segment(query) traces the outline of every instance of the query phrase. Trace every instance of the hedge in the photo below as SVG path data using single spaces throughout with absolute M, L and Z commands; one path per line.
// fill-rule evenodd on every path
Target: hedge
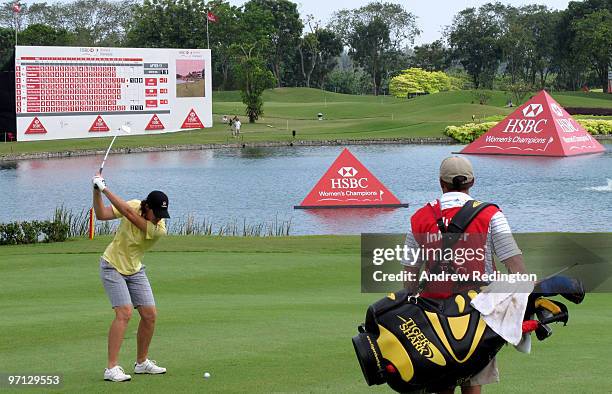
M 461 126 L 447 126 L 444 132 L 445 135 L 449 136 L 462 143 L 470 143 L 472 142 L 498 123 L 494 121 L 493 122 L 473 123 L 468 123 Z M 588 132 L 593 135 L 608 135 L 612 134 L 612 120 L 577 119 L 577 122 Z
M 0 223 L 0 245 L 9 245 L 28 244 L 40 242 L 62 242 L 66 240 L 68 236 L 69 228 L 68 224 L 57 221 L 25 221 L 21 222 Z

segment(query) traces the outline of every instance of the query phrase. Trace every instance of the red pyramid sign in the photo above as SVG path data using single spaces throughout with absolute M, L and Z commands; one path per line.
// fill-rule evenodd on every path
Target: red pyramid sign
M 36 117 L 34 117 L 34 118 L 30 124 L 25 132 L 25 134 L 45 134 L 48 132 L 47 131 L 40 120 Z
M 471 154 L 493 154 L 516 155 L 552 156 L 570 156 L 583 154 L 604 152 L 605 148 L 578 123 L 545 91 L 541 91 L 498 124 L 463 149 L 460 153 Z
M 402 203 L 354 156 L 346 147 L 298 207 L 293 207 L 298 209 L 319 208 L 330 208 L 383 207 L 404 207 L 408 205 Z
M 194 110 L 193 108 L 192 108 L 182 125 L 181 128 L 183 129 L 187 129 L 204 128 L 204 127 L 198 116 Z
M 98 115 L 96 119 L 93 123 L 89 130 L 89 132 L 106 132 L 110 131 L 109 127 L 100 115 Z
M 165 128 L 163 124 L 159 118 L 155 113 L 147 125 L 145 129 L 146 130 L 162 130 Z

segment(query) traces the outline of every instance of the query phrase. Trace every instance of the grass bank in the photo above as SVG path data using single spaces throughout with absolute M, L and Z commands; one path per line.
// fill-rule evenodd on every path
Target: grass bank
M 55 244 L 2 247 L 0 255 L 0 306 L 3 317 L 0 324 L 5 340 L 0 341 L 0 371 L 64 373 L 65 383 L 62 392 L 224 392 L 388 392 L 386 386 L 369 389 L 362 378 L 350 340 L 368 305 L 381 297 L 376 294 L 360 294 L 359 273 L 359 238 L 354 236 L 314 236 L 263 239 L 203 237 L 167 237 L 146 255 L 147 270 L 155 293 L 160 315 L 150 355 L 170 370 L 165 376 L 136 376 L 130 383 L 114 384 L 102 381 L 106 350 L 106 332 L 113 315 L 98 278 L 97 260 L 110 238 L 101 237 L 91 241 L 81 239 Z M 534 341 L 532 354 L 525 355 L 508 346 L 500 352 L 499 361 L 502 383 L 486 388 L 488 393 L 548 392 L 553 385 L 556 393 L 608 392 L 609 352 L 608 346 L 612 317 L 608 311 L 612 297 L 609 293 L 588 295 L 582 306 L 569 305 L 571 317 L 567 327 L 554 326 L 554 335 L 545 342 Z M 545 258 L 546 247 L 558 241 L 557 234 L 524 234 L 517 237 L 530 265 Z M 133 318 L 128 329 L 120 359 L 127 371 L 131 371 L 135 350 L 135 338 L 138 318 Z M 612 242 L 597 242 L 599 254 L 612 260 Z M 213 375 L 208 381 L 201 377 L 206 370 Z
M 444 137 L 443 132 L 446 126 L 463 124 L 472 120 L 472 114 L 479 119 L 495 115 L 507 115 L 514 109 L 504 108 L 508 96 L 502 91 L 492 91 L 488 105 L 481 105 L 476 102 L 473 93 L 469 91 L 444 92 L 408 100 L 385 96 L 358 96 L 333 93 L 315 89 L 301 88 L 281 88 L 265 91 L 264 96 L 265 115 L 255 124 L 249 124 L 244 116 L 244 106 L 241 101 L 239 92 L 213 92 L 214 127 L 207 129 L 155 135 L 120 137 L 115 144 L 115 148 L 156 147 L 179 145 L 223 144 L 236 142 L 243 143 L 278 142 L 293 142 L 291 131 L 296 130 L 298 140 L 316 141 L 359 140 L 398 138 Z M 0 156 L 37 152 L 56 152 L 82 150 L 104 150 L 109 143 L 109 138 L 89 138 L 89 139 L 9 143 L 0 143 Z M 612 107 L 612 95 L 600 93 L 561 92 L 552 94 L 563 106 L 595 107 Z M 232 139 L 228 126 L 219 122 L 224 114 L 241 116 L 243 123 L 240 140 Z M 317 113 L 323 113 L 324 121 L 317 121 Z

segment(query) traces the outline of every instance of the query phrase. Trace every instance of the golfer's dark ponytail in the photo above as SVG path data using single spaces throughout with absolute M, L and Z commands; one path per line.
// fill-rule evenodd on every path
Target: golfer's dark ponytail
M 144 200 L 142 200 L 140 205 L 141 215 L 143 217 L 145 217 L 145 207 L 147 206 L 147 202 L 145 198 Z

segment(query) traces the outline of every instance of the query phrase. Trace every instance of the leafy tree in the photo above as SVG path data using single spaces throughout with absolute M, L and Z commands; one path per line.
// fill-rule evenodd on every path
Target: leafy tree
M 0 26 L 14 27 L 15 17 L 18 24 L 18 31 L 23 31 L 32 25 L 47 25 L 57 32 L 66 31 L 74 35 L 74 39 L 70 44 L 79 45 L 120 46 L 124 44 L 125 35 L 132 19 L 132 14 L 136 3 L 135 0 L 129 0 L 118 2 L 107 0 L 76 0 L 66 3 L 55 3 L 49 4 L 45 2 L 28 4 L 23 4 L 20 13 L 14 15 L 12 9 L 13 1 L 6 2 L 0 9 Z
M 143 4 L 136 7 L 132 26 L 127 35 L 128 45 L 137 47 L 178 48 L 206 48 L 206 19 L 204 4 L 199 0 L 182 0 L 178 2 L 174 0 L 144 0 Z
M 14 30 L 6 28 L 0 27 L 0 70 L 4 71 L 9 70 L 14 70 L 14 65 L 12 61 L 14 53 Z
M 221 77 L 219 87 L 223 90 L 230 88 L 230 73 L 232 66 L 232 57 L 231 46 L 237 39 L 240 29 L 240 25 L 236 22 L 240 12 L 239 8 L 231 5 L 227 1 L 216 0 L 208 3 L 206 8 L 214 13 L 218 18 L 218 22 L 214 23 L 209 23 L 209 33 L 211 46 L 213 69 L 217 71 Z M 215 83 L 215 78 L 212 82 Z
M 55 29 L 47 25 L 39 24 L 32 24 L 19 34 L 18 41 L 20 45 L 45 46 L 70 46 L 76 39 L 75 35 L 64 29 Z
M 342 51 L 342 43 L 332 31 L 319 27 L 319 23 L 314 21 L 314 16 L 308 15 L 306 21 L 311 31 L 305 34 L 300 40 L 297 49 L 299 57 L 300 68 L 299 69 L 303 77 L 305 86 L 310 88 L 311 82 L 311 78 L 313 74 L 321 87 L 325 76 L 337 65 L 337 57 Z
M 608 83 L 608 71 L 612 63 L 612 12 L 606 9 L 602 9 L 591 13 L 580 19 L 574 21 L 572 28 L 575 36 L 572 45 L 574 52 L 586 58 L 599 79 L 600 85 L 605 93 Z
M 385 57 L 391 51 L 391 45 L 388 27 L 382 19 L 375 19 L 367 24 L 359 22 L 355 27 L 353 34 L 349 39 L 350 48 L 349 55 L 372 76 L 373 95 L 378 95 L 380 84 L 385 68 L 386 61 Z
M 249 119 L 249 123 L 254 123 L 263 113 L 263 104 L 262 95 L 264 90 L 273 86 L 275 81 L 273 75 L 266 67 L 263 58 L 259 55 L 257 43 L 249 45 L 234 45 L 237 63 L 236 62 L 235 69 L 240 85 L 242 102 L 246 105 L 246 114 Z
M 254 33 L 251 42 L 266 40 L 267 44 L 263 49 L 263 56 L 269 63 L 279 88 L 283 85 L 283 78 L 284 70 L 288 65 L 292 56 L 293 50 L 298 44 L 302 32 L 303 26 L 296 4 L 288 0 L 251 0 L 243 5 L 243 19 L 247 28 L 252 29 L 245 32 Z
M 361 69 L 351 70 L 346 70 L 336 69 L 331 71 L 327 77 L 324 84 L 324 89 L 330 91 L 347 94 L 363 94 L 371 90 L 371 77 Z
M 507 8 L 499 3 L 492 4 L 488 3 L 478 9 L 468 8 L 460 12 L 455 16 L 452 24 L 445 32 L 455 59 L 458 60 L 472 78 L 475 87 L 491 87 L 495 75 L 502 58 L 501 38 L 504 33 L 504 23 Z
M 530 63 L 530 71 L 528 82 L 533 85 L 539 84 L 540 89 L 544 88 L 549 74 L 558 69 L 558 63 L 555 54 L 555 43 L 557 39 L 555 33 L 560 14 L 558 11 L 552 11 L 543 6 L 527 6 L 520 9 L 525 18 L 525 22 L 532 38 L 527 57 Z M 535 80 L 539 75 L 539 81 Z
M 349 56 L 370 75 L 372 83 L 372 90 L 375 95 L 379 93 L 383 79 L 387 78 L 399 68 L 399 64 L 402 58 L 402 49 L 407 45 L 413 43 L 414 37 L 420 33 L 416 25 L 415 16 L 398 4 L 377 2 L 372 2 L 361 8 L 350 10 L 346 9 L 336 12 L 329 23 L 328 28 L 336 33 L 343 43 L 349 47 Z
M 429 44 L 425 44 L 418 46 L 414 46 L 413 53 L 410 57 L 410 63 L 412 67 L 421 68 L 428 71 L 442 71 L 450 67 L 451 63 L 451 56 L 449 49 L 445 47 L 444 43 L 440 40 L 437 40 Z
M 297 50 L 299 54 L 300 68 L 306 87 L 310 87 L 310 80 L 316 66 L 321 60 L 321 53 L 319 40 L 316 32 L 318 29 L 318 23 L 314 22 L 314 16 L 308 14 L 307 19 L 307 23 L 311 31 L 303 36 L 298 43 Z
M 323 88 L 325 81 L 329 74 L 338 64 L 338 56 L 342 53 L 343 47 L 340 38 L 331 30 L 323 28 L 318 28 L 315 33 L 319 44 L 318 48 L 319 50 L 320 61 L 313 73 L 313 78 L 319 87 Z
M 554 55 L 554 49 L 556 40 L 555 31 L 559 13 L 548 10 L 545 6 L 535 5 L 529 5 L 519 8 L 507 7 L 507 29 L 501 40 L 501 44 L 506 65 L 505 70 L 510 77 L 510 84 L 524 84 L 536 86 L 536 81 L 542 89 L 545 84 L 548 74 L 556 68 L 556 63 Z M 535 80 L 539 75 L 539 81 Z
M 607 10 L 612 12 L 612 1 L 608 0 L 586 0 L 581 2 L 575 1 L 569 2 L 567 9 L 560 13 L 559 20 L 555 33 L 556 38 L 555 56 L 559 61 L 559 69 L 557 79 L 557 83 L 561 88 L 574 90 L 579 88 L 590 81 L 589 74 L 591 70 L 592 63 L 582 50 L 575 52 L 579 48 L 576 43 L 577 21 L 587 17 L 590 14 L 602 10 Z M 582 30 L 583 25 L 577 30 Z M 607 49 L 601 48 L 603 52 Z M 599 83 L 600 79 L 595 82 Z

